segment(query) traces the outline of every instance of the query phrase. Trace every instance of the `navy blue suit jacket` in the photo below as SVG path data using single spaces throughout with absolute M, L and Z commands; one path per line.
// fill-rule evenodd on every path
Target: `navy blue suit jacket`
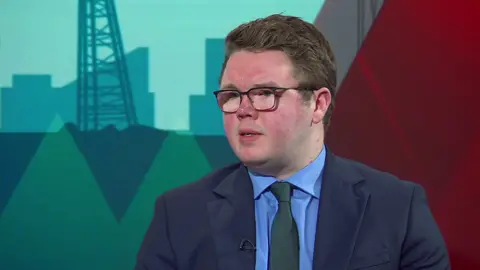
M 424 189 L 418 184 L 400 180 L 390 174 L 378 171 L 357 162 L 338 157 L 327 151 L 317 226 L 313 266 L 315 270 L 340 270 L 355 269 L 382 270 L 405 269 L 439 270 L 450 269 L 448 253 L 442 236 L 429 208 Z M 245 167 L 239 163 L 228 167 L 217 170 L 195 182 L 169 191 L 157 198 L 155 209 L 155 213 L 138 254 L 135 270 L 255 270 L 255 217 L 252 185 Z

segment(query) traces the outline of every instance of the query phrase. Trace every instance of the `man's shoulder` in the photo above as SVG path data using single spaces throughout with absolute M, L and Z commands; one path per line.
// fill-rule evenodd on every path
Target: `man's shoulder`
M 338 163 L 342 164 L 341 167 L 348 167 L 356 173 L 360 174 L 363 181 L 361 183 L 372 193 L 390 195 L 403 195 L 410 196 L 415 189 L 424 189 L 421 185 L 411 180 L 404 179 L 390 172 L 376 168 L 356 160 L 337 156 L 336 158 Z
M 338 157 L 337 160 L 341 169 L 345 171 L 345 180 L 354 185 L 354 189 L 358 192 L 361 190 L 369 196 L 369 210 L 374 212 L 377 218 L 382 215 L 386 218 L 391 218 L 400 220 L 404 220 L 408 216 L 415 197 L 421 197 L 423 201 L 426 197 L 426 193 L 422 185 L 411 180 L 403 179 L 393 173 L 370 166 L 358 161 L 346 158 Z M 397 213 L 393 218 L 391 213 Z
M 176 200 L 183 200 L 187 199 L 192 201 L 196 199 L 208 198 L 209 196 L 213 196 L 213 191 L 218 184 L 229 175 L 233 173 L 241 167 L 241 163 L 237 162 L 239 163 L 234 163 L 221 168 L 216 169 L 196 180 L 178 187 L 170 189 L 160 196 L 170 199 L 176 198 Z

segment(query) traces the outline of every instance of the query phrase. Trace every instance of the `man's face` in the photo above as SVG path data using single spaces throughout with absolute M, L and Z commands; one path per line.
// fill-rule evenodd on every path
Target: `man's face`
M 247 97 L 243 96 L 242 102 L 236 113 L 224 113 L 224 128 L 231 147 L 242 162 L 251 167 L 276 166 L 298 155 L 298 152 L 304 150 L 301 144 L 306 144 L 312 129 L 312 119 L 315 109 L 315 102 L 307 103 L 303 100 L 300 92 L 295 90 L 287 90 L 281 94 L 277 101 L 277 107 L 270 111 L 256 111 Z M 298 87 L 298 82 L 293 76 L 293 67 L 287 55 L 279 51 L 268 51 L 257 53 L 245 51 L 240 51 L 233 54 L 228 61 L 223 74 L 221 84 L 221 89 L 234 89 L 244 92 L 259 85 L 272 87 L 293 88 Z M 247 135 L 243 133 L 255 133 L 255 135 Z

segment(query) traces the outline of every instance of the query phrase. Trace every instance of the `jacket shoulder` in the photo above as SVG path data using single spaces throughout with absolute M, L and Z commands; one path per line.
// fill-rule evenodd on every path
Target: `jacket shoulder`
M 192 182 L 169 190 L 160 195 L 159 198 L 165 198 L 166 200 L 183 201 L 187 200 L 192 201 L 196 199 L 200 201 L 208 197 L 209 196 L 213 196 L 213 190 L 222 180 L 235 171 L 241 167 L 241 163 L 235 163 L 225 167 L 217 169 Z
M 411 180 L 403 179 L 389 172 L 381 170 L 357 161 L 341 157 L 337 157 L 337 161 L 345 166 L 349 167 L 363 177 L 365 187 L 373 194 L 384 194 L 388 196 L 392 195 L 394 199 L 397 195 L 410 197 L 415 190 L 419 189 L 424 191 L 422 185 Z

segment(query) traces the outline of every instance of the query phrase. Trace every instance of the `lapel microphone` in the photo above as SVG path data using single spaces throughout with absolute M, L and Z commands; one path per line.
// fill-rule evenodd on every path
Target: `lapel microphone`
M 256 251 L 256 247 L 255 246 L 250 240 L 246 239 L 242 239 L 240 244 L 239 249 L 242 251 Z

